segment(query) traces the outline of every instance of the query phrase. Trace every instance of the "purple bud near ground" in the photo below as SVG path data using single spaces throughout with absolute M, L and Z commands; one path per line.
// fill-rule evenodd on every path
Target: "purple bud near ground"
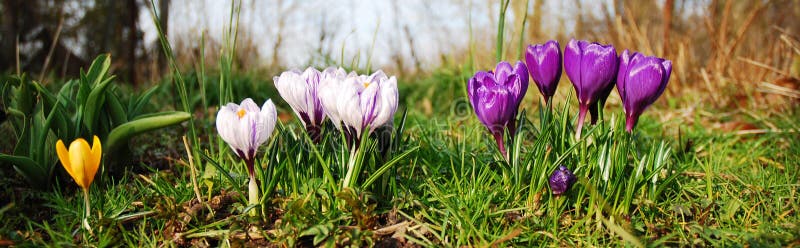
M 560 46 L 558 42 L 554 40 L 550 40 L 544 44 L 540 44 L 528 45 L 525 56 L 527 67 L 533 80 L 536 84 L 540 92 L 543 96 L 546 104 L 552 97 L 555 93 L 562 73 L 562 54 L 560 50 Z
M 496 66 L 495 72 L 489 71 L 478 71 L 468 82 L 467 89 L 470 102 L 478 118 L 487 128 L 494 137 L 501 152 L 506 155 L 505 147 L 503 143 L 503 136 L 504 130 L 508 130 L 512 137 L 516 129 L 516 122 L 515 118 L 520 104 L 527 90 L 528 84 L 528 74 L 527 67 L 521 62 L 517 62 L 513 68 L 510 63 L 503 61 Z
M 549 183 L 551 190 L 554 195 L 560 195 L 567 191 L 575 182 L 577 180 L 574 174 L 566 167 L 562 165 L 557 168 L 552 174 L 549 179 Z
M 618 77 L 616 85 L 626 113 L 626 131 L 631 132 L 637 122 L 639 117 L 648 106 L 655 102 L 664 91 L 669 80 L 672 69 L 671 61 L 652 56 L 645 56 L 639 53 L 626 50 L 621 55 Z
M 579 115 L 576 136 L 579 138 L 587 110 L 595 106 L 599 107 L 598 102 L 603 96 L 608 97 L 607 92 L 610 92 L 609 87 L 613 88 L 614 81 L 617 76 L 619 61 L 615 48 L 611 45 L 602 45 L 598 43 L 591 43 L 582 40 L 578 41 L 573 39 L 566 45 L 564 53 L 564 69 L 575 89 L 579 104 Z

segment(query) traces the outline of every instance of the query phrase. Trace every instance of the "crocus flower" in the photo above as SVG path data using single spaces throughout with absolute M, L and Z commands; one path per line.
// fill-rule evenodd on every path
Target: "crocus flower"
M 93 135 L 93 142 L 91 147 L 85 139 L 79 138 L 71 142 L 68 150 L 61 139 L 56 142 L 56 152 L 63 167 L 74 180 L 83 190 L 85 206 L 85 216 L 83 222 L 83 226 L 91 232 L 91 228 L 88 224 L 88 218 L 90 215 L 90 206 L 88 190 L 95 176 L 100 164 L 102 153 L 102 147 L 99 138 Z
M 277 119 L 277 112 L 275 107 L 271 100 L 267 100 L 260 109 L 251 98 L 247 98 L 239 105 L 233 103 L 229 103 L 220 109 L 217 115 L 216 122 L 216 126 L 220 136 L 236 153 L 239 157 L 245 161 L 249 176 L 249 200 L 250 204 L 254 204 L 258 203 L 258 189 L 255 177 L 254 162 L 256 153 L 259 147 L 269 139 L 274 129 Z
M 325 112 L 335 124 L 338 129 L 344 133 L 347 145 L 350 149 L 350 158 L 348 162 L 347 169 L 342 187 L 350 187 L 354 186 L 360 172 L 355 163 L 361 139 L 363 133 L 371 134 L 378 128 L 392 124 L 393 117 L 397 109 L 399 98 L 396 77 L 388 77 L 384 72 L 379 70 L 369 76 L 350 73 L 342 80 L 331 79 L 332 83 L 323 83 L 319 93 L 320 101 Z
M 607 87 L 613 87 L 613 83 L 616 78 L 619 60 L 614 47 L 610 45 L 602 45 L 598 43 L 591 43 L 582 40 L 580 41 L 572 39 L 567 45 L 564 52 L 564 68 L 575 89 L 579 104 L 579 114 L 576 137 L 579 138 L 587 110 L 591 107 L 603 107 L 596 104 L 602 99 L 600 99 L 609 88 Z
M 536 84 L 538 89 L 545 99 L 545 103 L 549 102 L 552 97 L 555 93 L 562 73 L 562 56 L 559 43 L 553 39 L 543 44 L 528 45 L 525 56 L 528 69 L 531 77 Z
M 399 97 L 396 78 L 387 76 L 384 72 L 379 70 L 371 75 L 359 75 L 351 73 L 342 80 L 330 79 L 330 83 L 321 84 L 319 92 L 319 99 L 325 112 L 331 119 L 339 130 L 344 132 L 350 146 L 357 146 L 363 132 L 371 133 L 377 128 L 384 125 L 391 125 L 393 117 L 397 109 Z
M 551 190 L 554 195 L 560 195 L 570 189 L 577 179 L 573 173 L 565 166 L 561 165 L 553 172 L 549 179 L 549 183 Z
M 303 124 L 307 132 L 314 142 L 319 142 L 321 126 L 326 116 L 322 108 L 318 95 L 319 85 L 323 83 L 330 83 L 330 79 L 339 80 L 343 80 L 346 75 L 345 71 L 342 69 L 329 68 L 321 72 L 312 67 L 308 67 L 303 73 L 298 70 L 292 70 L 284 72 L 279 76 L 274 78 L 274 83 L 279 93 L 290 106 Z
M 486 72 L 482 71 L 478 71 L 468 82 L 467 89 L 470 102 L 478 118 L 494 137 L 501 153 L 507 157 L 503 139 L 503 134 L 506 129 L 513 136 L 516 129 L 516 122 L 515 118 L 520 104 L 527 90 L 528 84 L 528 74 L 527 67 L 521 62 L 517 62 L 515 67 L 512 67 L 510 63 L 504 61 L 497 64 L 495 72 L 490 71 Z
M 672 69 L 671 61 L 652 56 L 645 56 L 639 53 L 626 50 L 621 55 L 619 72 L 616 85 L 623 104 L 626 115 L 626 131 L 631 132 L 637 122 L 639 117 L 648 106 L 655 102 L 664 91 L 669 80 Z

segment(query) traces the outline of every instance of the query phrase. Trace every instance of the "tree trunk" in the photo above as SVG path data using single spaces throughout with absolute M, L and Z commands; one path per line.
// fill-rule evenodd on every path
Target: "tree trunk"
M 168 32 L 169 16 L 169 12 L 170 0 L 159 0 L 159 23 L 165 36 L 166 36 Z M 158 69 L 155 73 L 161 74 L 165 74 L 169 70 L 168 68 L 166 54 L 160 49 L 158 49 L 159 53 L 157 65 L 158 65 Z
M 127 36 L 127 40 L 126 45 L 121 52 L 125 53 L 127 60 L 125 64 L 128 68 L 127 69 L 128 78 L 131 84 L 136 85 L 138 84 L 138 79 L 136 71 L 137 61 L 136 50 L 138 46 L 140 38 L 140 33 L 138 27 L 139 6 L 137 5 L 136 0 L 126 0 L 126 6 L 129 12 L 126 22 L 128 31 Z
M 663 42 L 662 56 L 665 56 L 669 54 L 670 40 L 670 35 L 672 19 L 672 14 L 674 6 L 674 0 L 666 0 L 664 4 L 663 15 L 664 20 L 663 23 L 663 38 L 662 42 Z

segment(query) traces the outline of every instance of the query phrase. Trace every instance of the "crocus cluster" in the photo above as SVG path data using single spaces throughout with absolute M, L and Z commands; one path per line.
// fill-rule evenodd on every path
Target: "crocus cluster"
M 373 132 L 378 128 L 387 125 L 392 125 L 393 117 L 397 109 L 399 97 L 396 77 L 388 77 L 381 69 L 370 75 L 359 75 L 355 73 L 350 73 L 343 79 L 331 79 L 320 88 L 319 99 L 325 112 L 334 123 L 337 128 L 345 135 L 347 145 L 350 149 L 350 158 L 347 165 L 347 170 L 342 187 L 352 187 L 357 180 L 359 171 L 356 167 L 355 160 L 363 135 L 367 135 Z
M 356 145 L 364 130 L 371 132 L 377 128 L 388 123 L 396 112 L 398 101 L 398 94 L 396 78 L 387 76 L 383 71 L 378 71 L 370 75 L 360 75 L 354 72 L 348 73 L 342 68 L 328 68 L 321 72 L 311 67 L 302 72 L 295 70 L 288 71 L 274 78 L 275 85 L 281 95 L 305 126 L 308 133 L 315 142 L 319 142 L 321 125 L 327 116 L 337 128 L 345 134 L 349 145 Z
M 579 104 L 579 111 L 576 135 L 579 139 L 587 111 L 591 116 L 591 124 L 595 124 L 608 96 L 616 85 L 623 103 L 626 116 L 626 131 L 631 132 L 642 112 L 650 105 L 663 93 L 671 73 L 671 62 L 662 58 L 647 56 L 626 50 L 619 57 L 613 45 L 604 45 L 599 43 L 572 39 L 567 45 L 564 50 L 563 62 L 564 70 L 574 87 Z M 546 44 L 529 45 L 526 51 L 526 61 L 530 74 L 546 101 L 550 100 L 554 94 L 561 74 L 561 55 L 558 42 L 549 40 Z
M 657 100 L 665 89 L 671 73 L 671 62 L 662 58 L 647 56 L 626 50 L 619 57 L 614 46 L 580 40 L 572 39 L 564 49 L 563 57 L 558 42 L 552 40 L 542 44 L 529 45 L 526 50 L 525 59 L 526 65 L 519 62 L 513 67 L 507 62 L 500 62 L 494 71 L 478 71 L 468 82 L 467 87 L 468 97 L 478 118 L 494 137 L 501 153 L 508 158 L 503 139 L 504 133 L 515 134 L 515 119 L 521 101 L 527 89 L 529 74 L 547 104 L 551 102 L 561 77 L 563 60 L 563 68 L 573 85 L 579 105 L 578 123 L 576 129 L 576 138 L 580 139 L 582 127 L 587 113 L 591 114 L 591 124 L 596 124 L 607 98 L 616 86 L 623 103 L 626 116 L 626 131 L 631 132 L 645 109 Z M 557 195 L 566 191 L 575 180 L 573 174 L 565 167 L 561 166 L 553 174 L 550 179 L 551 190 Z
M 387 76 L 383 71 L 379 70 L 370 75 L 359 75 L 355 73 L 351 73 L 344 77 L 332 77 L 323 82 L 320 88 L 319 100 L 325 113 L 333 122 L 336 127 L 345 134 L 349 146 L 357 149 L 363 133 L 371 133 L 376 129 L 384 125 L 391 125 L 393 117 L 397 109 L 399 96 L 396 78 Z
M 274 82 L 279 93 L 289 105 L 305 127 L 307 132 L 314 142 L 320 142 L 322 126 L 326 118 L 331 120 L 336 127 L 345 135 L 348 147 L 353 151 L 357 150 L 362 134 L 369 134 L 379 127 L 391 124 L 398 105 L 398 96 L 397 81 L 395 77 L 389 77 L 381 71 L 368 75 L 360 75 L 354 72 L 348 73 L 343 68 L 328 68 L 320 72 L 314 68 L 309 68 L 304 71 L 292 70 L 284 72 L 279 76 L 274 77 Z M 273 132 L 277 119 L 277 111 L 271 100 L 267 100 L 260 109 L 254 101 L 248 98 L 240 104 L 230 103 L 220 109 L 217 115 L 216 124 L 220 136 L 246 164 L 249 176 L 249 203 L 254 204 L 259 202 L 257 181 L 255 177 L 255 156 L 259 147 L 268 140 Z

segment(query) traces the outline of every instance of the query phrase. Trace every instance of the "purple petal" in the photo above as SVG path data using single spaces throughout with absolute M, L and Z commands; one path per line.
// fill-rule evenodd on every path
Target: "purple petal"
M 505 61 L 501 61 L 496 65 L 496 69 L 494 73 L 496 83 L 501 85 L 505 85 L 509 83 L 507 79 L 510 75 L 514 74 L 514 69 L 511 65 L 511 64 Z
M 529 81 L 529 77 L 527 68 L 523 62 L 518 61 L 514 69 L 513 74 L 513 79 L 511 76 L 506 79 L 509 83 L 506 84 L 512 94 L 515 105 L 515 112 L 519 104 L 522 100 L 527 91 Z
M 361 127 L 362 129 L 367 126 L 372 124 L 373 121 L 377 115 L 378 111 L 381 107 L 381 102 L 379 98 L 378 99 L 381 85 L 378 83 L 371 83 L 368 87 L 364 89 L 360 96 L 360 104 L 362 116 Z
M 625 98 L 624 104 L 626 111 L 629 115 L 638 115 L 658 98 L 663 90 L 662 85 L 664 81 L 666 73 L 665 69 L 661 63 L 661 59 L 654 57 L 645 57 L 631 65 L 626 79 Z
M 596 101 L 599 95 L 609 84 L 613 82 L 616 76 L 618 68 L 618 58 L 615 50 L 613 46 L 609 45 L 604 46 L 596 43 L 585 45 L 581 62 L 581 90 L 578 96 L 580 102 L 589 103 Z
M 494 80 L 494 75 L 490 72 L 478 71 L 468 82 L 467 88 L 469 100 L 473 103 L 474 96 L 477 89 L 481 87 L 487 87 L 496 85 L 495 78 Z
M 260 110 L 259 106 L 250 98 L 247 98 L 240 103 L 240 107 L 244 109 L 248 112 L 259 112 Z
M 577 95 L 581 95 L 582 86 L 581 74 L 582 70 L 581 67 L 582 53 L 582 48 L 579 41 L 572 39 L 565 48 L 564 53 L 564 70 L 568 77 L 572 83 Z
M 378 83 L 380 82 L 388 79 L 387 75 L 381 70 L 379 70 L 375 72 L 368 77 L 367 82 L 374 83 Z
M 670 60 L 662 60 L 662 65 L 664 69 L 664 75 L 662 78 L 661 86 L 657 95 L 656 98 L 661 95 L 664 91 L 670 78 L 672 69 L 672 64 Z M 652 102 L 655 102 L 656 99 L 652 99 L 651 103 Z
M 481 86 L 476 77 L 473 77 L 469 79 L 467 83 L 467 87 L 468 99 L 473 106 L 474 107 L 475 100 L 474 99 L 475 91 Z
M 505 126 L 509 119 L 509 109 L 512 108 L 511 93 L 508 89 L 500 85 L 496 85 L 492 87 L 482 87 L 477 89 L 475 97 L 476 98 L 475 111 L 478 118 L 492 133 L 500 132 L 502 133 Z
M 320 80 L 320 72 L 316 69 L 312 67 L 308 67 L 302 74 L 302 78 L 311 86 L 315 88 L 318 84 Z
M 621 99 L 624 101 L 625 91 L 627 81 L 627 77 L 631 61 L 636 53 L 635 52 L 631 53 L 627 48 L 620 56 L 619 68 L 617 78 L 617 89 Z

